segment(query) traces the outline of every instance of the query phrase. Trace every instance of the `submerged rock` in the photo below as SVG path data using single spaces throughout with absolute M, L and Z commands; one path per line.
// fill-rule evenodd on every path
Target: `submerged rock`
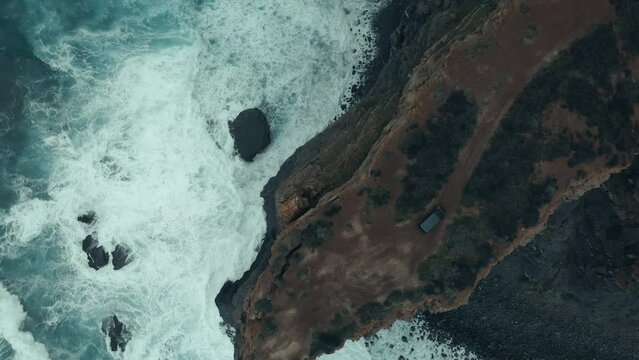
M 108 318 L 103 321 L 102 332 L 110 338 L 109 345 L 110 350 L 114 352 L 119 350 L 124 351 L 127 343 L 131 339 L 131 335 L 126 326 L 118 319 L 116 315 L 114 315 L 110 318 Z
M 267 120 L 264 114 L 258 109 L 249 109 L 240 113 L 233 122 L 229 123 L 230 132 L 234 139 L 235 143 L 235 148 L 242 159 L 248 162 L 253 161 L 254 157 L 265 149 L 270 143 L 270 128 Z
M 130 253 L 131 253 L 130 249 L 125 246 L 121 245 L 117 245 L 114 251 L 111 253 L 113 258 L 112 262 L 114 270 L 118 270 L 122 268 L 126 265 L 131 262 Z
M 95 223 L 96 219 L 96 213 L 93 211 L 89 211 L 77 217 L 77 220 L 82 223 L 89 225 L 93 225 Z
M 82 247 L 83 251 L 87 254 L 88 263 L 91 268 L 98 270 L 103 267 L 109 263 L 109 255 L 104 249 L 92 235 L 88 235 L 82 242 Z

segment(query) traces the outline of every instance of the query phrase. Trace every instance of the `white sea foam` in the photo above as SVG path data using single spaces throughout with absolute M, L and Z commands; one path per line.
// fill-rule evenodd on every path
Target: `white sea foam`
M 29 257 L 29 248 L 51 247 L 39 281 L 13 279 L 24 290 L 25 301 L 37 302 L 34 287 L 54 299 L 40 315 L 47 327 L 39 333 L 45 343 L 61 335 L 61 323 L 77 321 L 78 336 L 99 335 L 101 319 L 116 313 L 133 334 L 125 352 L 115 355 L 124 359 L 231 359 L 233 348 L 219 324 L 221 319 L 213 300 L 226 279 L 236 279 L 250 266 L 265 229 L 260 190 L 288 156 L 336 116 L 351 84 L 358 80 L 357 64 L 371 54 L 371 45 L 364 40 L 371 31 L 370 16 L 380 1 L 265 0 L 205 1 L 196 9 L 187 8 L 184 2 L 171 1 L 149 4 L 142 18 L 138 6 L 107 29 L 78 28 L 47 41 L 36 42 L 39 56 L 54 68 L 67 74 L 75 82 L 55 109 L 42 108 L 42 104 L 32 104 L 33 121 L 46 136 L 42 140 L 43 155 L 51 159 L 47 198 L 33 198 L 27 183 L 15 182 L 21 199 L 0 221 L 6 232 L 0 242 L 2 255 L 18 260 Z M 272 146 L 249 165 L 234 156 L 227 124 L 242 109 L 261 106 L 270 118 L 274 133 Z M 120 242 L 132 249 L 134 261 L 120 271 L 90 269 L 79 243 L 92 231 L 109 252 Z M 92 209 L 99 215 L 97 224 L 89 229 L 76 221 L 77 215 Z M 74 357 L 81 350 L 53 349 L 52 358 Z M 51 16 L 37 34 L 55 28 L 57 19 Z
M 44 345 L 35 341 L 33 337 L 29 332 L 23 331 L 22 326 L 26 318 L 26 314 L 23 309 L 18 297 L 8 292 L 0 282 L 0 339 L 4 340 L 12 350 L 15 360 L 48 360 L 49 358 L 47 351 Z
M 361 339 L 357 341 L 348 341 L 344 348 L 331 355 L 324 355 L 319 359 L 323 360 L 386 360 L 402 358 L 406 360 L 477 360 L 477 356 L 460 347 L 453 346 L 448 342 L 433 338 L 429 333 L 427 324 L 423 320 L 416 319 L 409 321 L 397 321 L 388 329 L 381 330 L 375 335 L 367 339 Z

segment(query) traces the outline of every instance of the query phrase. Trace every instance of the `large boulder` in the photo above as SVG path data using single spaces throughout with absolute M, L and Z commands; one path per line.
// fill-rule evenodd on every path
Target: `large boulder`
M 118 319 L 116 315 L 113 316 L 104 320 L 102 326 L 102 330 L 105 335 L 109 337 L 109 347 L 111 351 L 115 352 L 119 350 L 124 351 L 127 343 L 131 338 L 131 334 L 128 330 L 125 324 L 124 324 Z
M 118 270 L 122 268 L 129 263 L 130 263 L 131 259 L 130 254 L 131 252 L 129 248 L 123 245 L 117 244 L 115 249 L 112 253 L 113 260 L 112 261 L 114 270 Z
M 87 225 L 91 225 L 95 224 L 96 220 L 96 213 L 93 211 L 89 211 L 77 217 L 78 221 Z
M 83 251 L 87 254 L 88 263 L 91 268 L 98 270 L 103 267 L 109 263 L 109 255 L 104 249 L 92 235 L 88 235 L 82 242 L 82 247 Z
M 235 143 L 235 148 L 242 159 L 248 162 L 253 161 L 254 157 L 265 149 L 270 143 L 270 129 L 266 116 L 258 109 L 248 109 L 240 113 L 235 120 L 229 123 L 230 132 L 234 139 Z

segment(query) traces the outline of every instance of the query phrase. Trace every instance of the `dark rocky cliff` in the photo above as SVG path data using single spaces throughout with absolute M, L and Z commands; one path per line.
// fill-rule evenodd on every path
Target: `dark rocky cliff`
M 486 279 L 482 280 L 467 304 L 454 311 L 435 315 L 423 314 L 434 328 L 451 334 L 455 341 L 471 349 L 485 359 L 637 359 L 639 355 L 639 241 L 639 162 L 636 158 L 634 166 L 620 174 L 615 174 L 602 186 L 588 192 L 579 199 L 563 205 L 550 220 L 548 227 L 527 245 L 516 250 L 493 269 Z

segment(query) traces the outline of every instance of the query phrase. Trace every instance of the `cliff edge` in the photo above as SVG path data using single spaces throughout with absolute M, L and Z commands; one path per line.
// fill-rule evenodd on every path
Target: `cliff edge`
M 399 17 L 388 36 L 388 52 L 370 89 L 344 116 L 294 154 L 264 190 L 270 230 L 257 262 L 239 283 L 228 285 L 216 299 L 227 319 L 238 329 L 237 356 L 243 359 L 309 359 L 338 349 L 346 339 L 368 335 L 400 318 L 409 318 L 423 311 L 434 314 L 449 311 L 466 303 L 476 286 L 502 260 L 545 230 L 552 214 L 629 166 L 637 150 L 639 87 L 639 40 L 631 2 L 598 0 L 464 1 L 407 1 L 393 3 Z M 436 205 L 444 208 L 448 214 L 434 230 L 424 234 L 418 226 Z

